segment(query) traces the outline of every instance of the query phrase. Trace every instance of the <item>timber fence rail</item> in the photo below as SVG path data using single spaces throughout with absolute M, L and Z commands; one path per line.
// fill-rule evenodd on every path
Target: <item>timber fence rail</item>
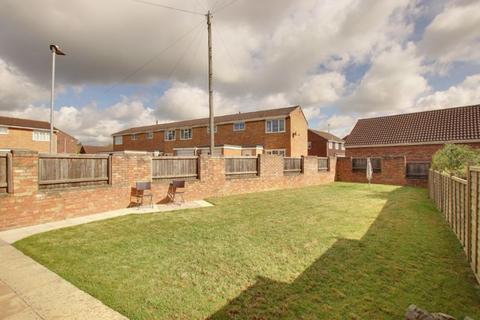
M 480 167 L 469 167 L 466 180 L 462 179 L 432 170 L 429 171 L 429 195 L 438 209 L 442 213 L 459 240 L 463 247 L 474 272 L 480 283 L 480 264 L 479 213 L 480 191 Z
M 240 157 L 225 157 L 225 175 L 231 177 L 250 176 L 254 176 L 258 175 L 259 158 L 254 156 L 242 156 Z
M 11 153 L 0 153 L 0 193 L 11 193 L 13 188 L 12 173 L 12 157 Z
M 187 178 L 198 178 L 198 156 L 186 157 L 177 157 L 179 156 L 171 157 L 163 157 L 156 157 L 152 158 L 152 178 L 155 179 Z
M 108 184 L 111 182 L 111 156 L 107 155 L 88 155 L 66 154 L 40 154 L 38 161 L 38 184 L 41 189 L 56 188 L 91 185 Z
M 301 173 L 303 169 L 303 158 L 288 157 L 284 157 L 284 173 Z

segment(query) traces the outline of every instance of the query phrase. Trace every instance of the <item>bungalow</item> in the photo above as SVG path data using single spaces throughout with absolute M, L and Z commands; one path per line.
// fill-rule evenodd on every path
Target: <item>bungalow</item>
M 376 158 L 373 162 L 374 170 L 381 170 L 381 159 L 391 157 L 405 157 L 406 165 L 406 175 L 415 174 L 425 175 L 430 164 L 433 154 L 447 143 L 465 144 L 480 149 L 480 105 L 458 107 L 388 116 L 358 120 L 351 133 L 346 137 L 346 157 L 352 157 L 352 170 L 365 170 L 367 157 Z
M 215 117 L 214 122 L 215 141 L 216 145 L 214 151 L 218 155 L 256 155 L 260 153 L 275 154 L 287 156 L 298 156 L 307 155 L 307 134 L 308 124 L 300 106 L 290 107 L 233 114 Z M 209 118 L 189 120 L 132 128 L 127 129 L 113 134 L 113 151 L 133 150 L 148 151 L 166 155 L 191 155 L 209 152 Z

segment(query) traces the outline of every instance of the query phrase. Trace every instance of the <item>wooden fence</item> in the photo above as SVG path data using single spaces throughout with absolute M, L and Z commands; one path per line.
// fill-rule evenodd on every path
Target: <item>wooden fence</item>
M 329 171 L 329 158 L 327 157 L 318 157 L 318 171 Z
M 480 167 L 472 167 L 468 169 L 467 180 L 451 176 L 431 170 L 429 172 L 429 194 L 436 206 L 444 215 L 446 220 L 458 238 L 464 249 L 474 272 L 480 283 L 480 268 L 479 217 L 480 187 Z
M 284 173 L 301 173 L 302 171 L 302 158 L 286 157 L 284 157 Z
M 106 184 L 111 183 L 111 157 L 107 155 L 96 155 L 50 154 L 40 154 L 38 166 L 38 182 L 41 189 L 91 185 Z
M 198 157 L 194 156 L 188 157 L 169 157 L 163 156 L 161 157 L 154 157 L 152 160 L 152 179 L 186 178 L 198 178 Z
M 7 193 L 5 192 L 11 193 L 13 189 L 12 174 L 12 157 L 11 153 L 0 153 L 0 193 Z
M 225 174 L 230 177 L 253 176 L 258 175 L 258 158 L 253 156 L 244 156 L 240 157 L 225 157 Z

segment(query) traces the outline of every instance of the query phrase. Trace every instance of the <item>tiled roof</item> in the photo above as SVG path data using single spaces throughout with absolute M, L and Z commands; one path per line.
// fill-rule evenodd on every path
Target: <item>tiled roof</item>
M 84 153 L 88 154 L 105 153 L 114 151 L 112 146 L 96 146 L 86 145 L 82 145 L 81 152 Z
M 346 139 L 346 146 L 366 146 L 377 145 L 410 144 L 434 142 L 480 140 L 480 105 L 472 105 L 452 108 L 435 110 L 381 117 L 366 119 L 360 119 Z
M 254 119 L 282 116 L 287 116 L 294 110 L 300 106 L 292 106 L 292 107 L 264 110 L 219 116 L 214 117 L 215 123 L 219 123 L 239 121 Z M 144 132 L 155 131 L 185 127 L 200 126 L 208 126 L 209 118 L 203 118 L 201 119 L 187 120 L 140 127 L 131 128 L 112 134 L 115 135 L 120 135 Z
M 50 124 L 49 122 L 33 120 L 8 117 L 6 117 L 0 116 L 0 126 L 15 127 L 29 128 L 40 129 L 50 129 Z
M 320 136 L 329 141 L 343 142 L 344 140 L 328 132 L 316 130 L 310 129 L 308 130 Z

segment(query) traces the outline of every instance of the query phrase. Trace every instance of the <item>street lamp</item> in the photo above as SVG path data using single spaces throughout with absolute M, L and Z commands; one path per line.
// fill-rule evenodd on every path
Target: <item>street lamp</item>
M 53 136 L 54 124 L 54 96 L 55 74 L 55 59 L 56 55 L 65 55 L 65 53 L 56 45 L 51 44 L 49 47 L 52 53 L 52 74 L 51 93 L 51 97 L 50 118 L 50 143 L 49 152 L 52 153 L 54 148 L 53 144 L 54 142 Z

